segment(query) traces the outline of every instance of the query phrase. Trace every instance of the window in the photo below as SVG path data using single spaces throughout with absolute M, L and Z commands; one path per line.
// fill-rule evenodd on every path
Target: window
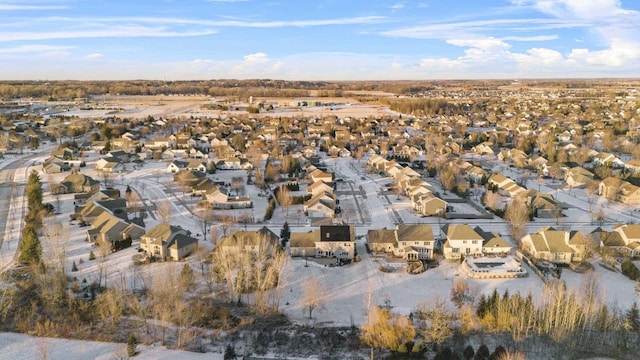
M 452 248 L 452 252 L 455 253 L 459 253 L 460 251 L 460 249 L 458 248 Z
M 467 240 L 463 240 L 463 244 L 467 244 Z
M 472 244 L 476 245 L 478 241 L 477 240 L 473 240 L 472 243 Z
M 415 240 L 414 245 L 419 245 L 419 243 L 420 242 L 416 241 Z

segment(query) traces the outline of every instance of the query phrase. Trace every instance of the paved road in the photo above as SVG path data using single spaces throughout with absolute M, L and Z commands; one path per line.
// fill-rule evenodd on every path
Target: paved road
M 29 156 L 15 160 L 5 165 L 0 171 L 0 248 L 4 239 L 4 235 L 6 230 L 8 215 L 9 217 L 9 209 L 13 191 L 15 191 L 14 186 L 20 186 L 17 190 L 21 190 L 24 184 L 13 184 L 16 169 L 22 167 L 25 161 L 34 157 L 36 155 L 29 155 Z

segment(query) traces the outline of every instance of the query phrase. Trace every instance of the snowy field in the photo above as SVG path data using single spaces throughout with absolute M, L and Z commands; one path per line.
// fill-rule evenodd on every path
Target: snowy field
M 126 344 L 73 340 L 53 338 L 35 337 L 23 334 L 11 333 L 0 333 L 0 360 L 31 360 L 35 359 L 72 360 L 84 360 L 89 359 L 104 360 L 127 359 Z M 214 360 L 223 359 L 223 354 L 209 353 L 204 354 L 184 351 L 170 350 L 160 346 L 145 346 L 139 345 L 137 349 L 138 353 L 134 359 L 149 360 L 179 359 L 190 360 L 209 359 Z

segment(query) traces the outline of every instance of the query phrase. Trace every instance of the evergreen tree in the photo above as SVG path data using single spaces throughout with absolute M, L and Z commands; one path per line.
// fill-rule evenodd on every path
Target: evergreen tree
M 224 356 L 222 357 L 226 360 L 230 360 L 237 359 L 237 356 L 234 345 L 228 344 L 225 349 Z
M 626 317 L 626 321 L 628 328 L 634 331 L 639 331 L 640 329 L 640 311 L 638 307 L 636 302 L 634 302 L 630 310 L 627 312 Z
M 285 248 L 288 241 L 289 241 L 290 237 L 290 229 L 289 225 L 287 221 L 285 221 L 285 222 L 282 229 L 280 233 L 280 236 L 282 248 Z
M 34 264 L 38 264 L 41 259 L 42 248 L 35 229 L 32 225 L 28 224 L 22 229 L 22 241 L 20 242 L 19 249 L 20 253 L 18 261 L 23 264 L 29 265 Z
M 130 333 L 128 337 L 127 344 L 127 354 L 130 358 L 131 357 L 135 356 L 137 353 L 137 339 L 134 335 Z
M 488 348 L 485 344 L 482 344 L 478 349 L 475 358 L 479 358 L 484 359 L 488 358 L 490 356 L 490 352 Z
M 475 353 L 473 347 L 470 345 L 468 345 L 463 351 L 463 353 L 464 359 L 469 360 L 471 360 L 473 357 Z

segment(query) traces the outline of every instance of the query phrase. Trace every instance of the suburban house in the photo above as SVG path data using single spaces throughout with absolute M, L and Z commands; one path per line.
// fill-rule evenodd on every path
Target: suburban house
M 309 193 L 313 196 L 317 196 L 318 194 L 322 194 L 326 192 L 331 193 L 334 191 L 333 187 L 323 181 L 317 181 L 312 184 L 308 187 L 307 188 L 307 193 Z
M 582 233 L 575 231 L 565 231 L 557 230 L 551 227 L 547 227 L 539 230 L 538 232 L 531 234 L 526 234 L 521 240 L 523 248 L 526 253 L 530 254 L 533 259 L 546 260 L 558 264 L 568 264 L 575 262 L 583 261 L 588 243 L 587 239 Z
M 253 167 L 250 162 L 246 159 L 241 158 L 235 157 L 229 157 L 219 160 L 215 163 L 216 169 L 225 170 L 237 170 L 250 169 Z
M 87 230 L 88 240 L 91 242 L 101 244 L 109 243 L 113 249 L 118 247 L 117 243 L 124 241 L 129 242 L 135 240 L 139 239 L 145 232 L 143 227 L 133 222 L 129 222 L 112 214 L 111 212 L 104 211 L 91 222 L 91 229 Z
M 316 195 L 307 201 L 303 205 L 303 210 L 305 214 L 309 217 L 321 217 L 332 218 L 335 214 L 336 201 L 335 196 L 332 192 L 324 192 Z
M 97 160 L 95 166 L 96 170 L 111 173 L 115 173 L 124 170 L 124 166 L 123 161 L 116 157 L 104 157 Z
M 608 166 L 616 168 L 621 168 L 625 165 L 623 161 L 614 155 L 610 153 L 604 152 L 599 152 L 593 159 L 593 163 L 597 166 Z
M 373 230 L 369 230 L 367 236 L 367 242 L 371 251 L 390 253 L 397 257 L 400 257 L 409 261 L 433 259 L 435 244 L 432 228 L 430 225 L 410 225 L 402 224 L 391 230 L 385 229 Z
M 527 192 L 527 204 L 532 210 L 535 217 L 542 218 L 555 218 L 563 216 L 562 212 L 564 205 L 557 201 L 551 194 L 547 194 L 539 192 L 532 189 Z
M 314 169 L 308 176 L 312 182 L 313 183 L 320 181 L 322 181 L 326 183 L 329 183 L 333 182 L 333 173 L 325 172 L 321 170 L 317 169 Z
M 216 251 L 223 251 L 226 253 L 240 253 L 251 254 L 255 256 L 269 256 L 273 255 L 275 251 L 280 250 L 279 237 L 265 226 L 256 231 L 237 231 L 230 235 L 219 240 L 216 246 Z
M 44 173 L 48 174 L 66 172 L 64 171 L 68 171 L 72 168 L 71 167 L 63 161 L 56 158 L 49 158 L 44 162 L 42 167 Z
M 564 178 L 566 183 L 572 188 L 580 188 L 589 186 L 595 182 L 593 173 L 579 166 L 577 166 L 566 170 Z
M 621 250 L 628 254 L 632 257 L 636 257 L 640 256 L 640 224 L 624 224 L 616 227 L 613 231 L 618 234 L 624 245 L 620 247 L 620 251 Z
M 71 216 L 87 224 L 92 223 L 95 218 L 96 218 L 104 212 L 108 212 L 119 218 L 126 220 L 127 218 L 127 205 L 125 199 L 117 199 L 103 198 L 99 192 L 93 200 L 88 200 L 81 208 L 77 209 L 77 212 Z
M 499 173 L 495 173 L 488 178 L 488 184 L 490 184 L 497 187 L 499 193 L 504 196 L 513 197 L 523 194 L 527 190 L 522 187 L 518 185 L 511 179 Z
M 446 240 L 443 246 L 443 254 L 446 259 L 458 259 L 465 256 L 479 256 L 483 253 L 482 248 L 484 240 L 476 231 L 466 224 L 448 224 L 443 227 L 443 231 L 446 235 Z
M 625 168 L 628 172 L 633 173 L 640 173 L 640 160 L 637 160 L 633 159 L 628 161 L 625 163 Z
M 447 202 L 439 198 L 430 192 L 425 193 L 418 193 L 411 197 L 412 204 L 414 209 L 422 215 L 427 216 L 442 216 L 445 214 L 447 206 Z
M 207 178 L 205 173 L 193 170 L 183 170 L 174 174 L 174 181 L 182 186 L 192 187 L 199 183 Z
M 188 170 L 187 168 L 189 163 L 188 161 L 176 160 L 172 160 L 167 166 L 167 172 L 172 173 L 177 173 L 181 171 L 182 170 Z
M 626 204 L 633 205 L 640 205 L 640 187 L 639 187 L 628 182 L 614 177 L 607 177 L 599 183 L 599 195 L 604 197 L 610 200 L 619 201 Z
M 100 182 L 86 175 L 78 173 L 73 173 L 64 178 L 63 181 L 58 184 L 52 184 L 52 193 L 58 194 L 81 193 L 86 193 L 93 194 L 97 193 L 100 189 Z
M 304 233 L 291 233 L 290 244 L 290 248 L 291 256 L 298 257 L 335 258 L 339 262 L 350 261 L 354 259 L 355 255 L 355 229 L 353 225 L 322 225 L 320 228 L 312 232 Z
M 178 226 L 174 226 L 164 223 L 156 226 L 140 237 L 140 248 L 145 251 L 148 256 L 165 260 L 170 259 L 175 261 L 179 261 L 196 251 L 198 242 L 196 238 L 190 236 L 189 232 Z
M 494 232 L 486 232 L 482 230 L 479 226 L 474 228 L 475 232 L 483 238 L 482 252 L 485 254 L 502 255 L 509 255 L 513 247 L 505 241 L 500 235 Z

